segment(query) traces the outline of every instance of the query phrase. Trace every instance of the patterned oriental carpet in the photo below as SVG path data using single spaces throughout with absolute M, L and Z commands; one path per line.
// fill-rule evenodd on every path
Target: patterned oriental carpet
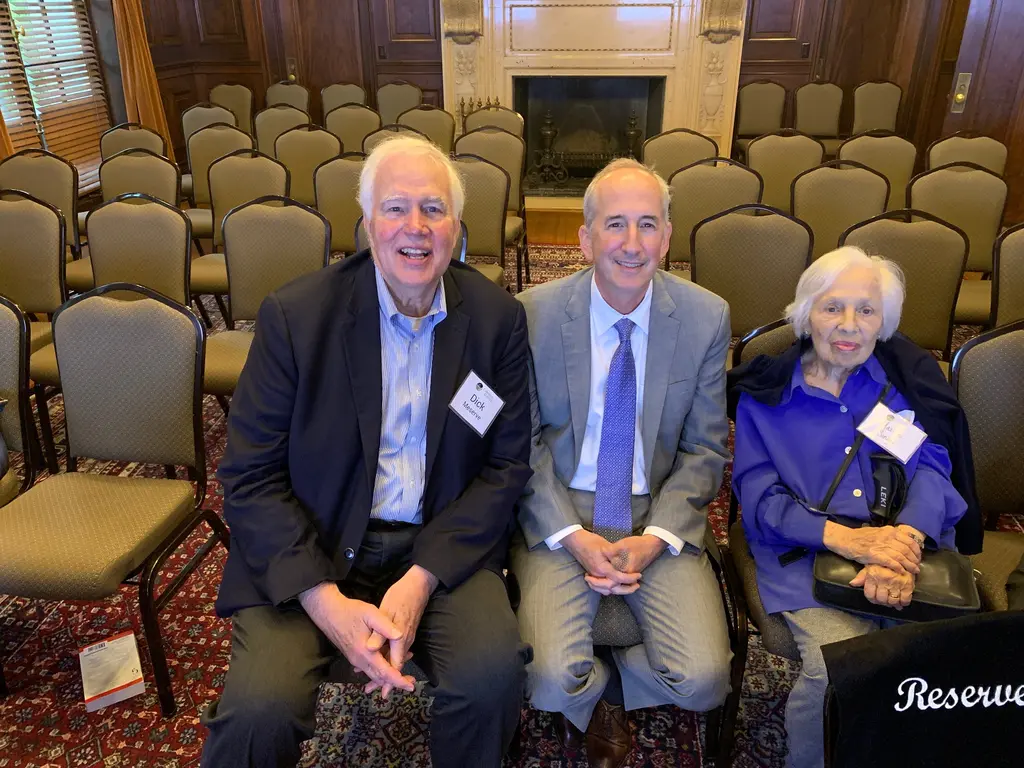
M 171 721 L 161 718 L 146 649 L 140 648 L 148 689 L 144 694 L 91 714 L 84 710 L 77 649 L 125 630 L 134 630 L 140 646 L 144 645 L 135 587 L 123 586 L 118 594 L 100 603 L 40 601 L 0 595 L 0 652 L 11 694 L 0 702 L 0 768 L 76 767 L 81 768 L 147 767 L 178 768 L 197 766 L 205 734 L 198 715 L 222 688 L 230 650 L 230 622 L 216 618 L 213 607 L 225 553 L 218 547 L 161 613 L 161 625 L 179 711 Z M 387 701 L 363 695 L 358 686 L 328 684 L 321 690 L 315 738 L 306 743 L 300 767 L 392 768 L 431 765 L 426 741 L 429 719 L 425 697 L 395 694 Z M 736 768 L 782 768 L 785 754 L 784 707 L 797 667 L 764 651 L 756 635 L 751 642 L 737 727 L 735 763 Z M 627 764 L 633 768 L 699 768 L 705 752 L 704 717 L 668 706 L 632 713 L 635 745 Z M 588 764 L 583 752 L 564 753 L 556 739 L 550 715 L 525 708 L 521 722 L 521 756 L 506 760 L 506 768 L 582 768 Z M 211 510 L 222 511 L 222 490 L 213 478 L 225 446 L 226 417 L 213 399 L 208 397 L 205 408 L 206 449 L 210 482 L 206 504 Z M 532 276 L 534 284 L 568 274 L 585 265 L 576 248 L 532 246 Z M 131 476 L 163 477 L 163 468 L 120 463 L 81 461 L 80 471 Z M 711 522 L 720 540 L 725 532 L 730 478 L 727 470 L 724 486 L 710 511 Z M 197 534 L 169 562 L 165 578 L 186 562 L 202 541 Z M 63 404 L 59 397 L 51 399 L 51 418 L 59 444 L 63 435 Z M 955 348 L 976 333 L 976 329 L 958 328 Z M 508 283 L 515 285 L 514 260 L 509 260 Z M 1009 530 L 1024 530 L 1018 519 L 1007 523 Z M 220 318 L 211 303 L 210 316 Z

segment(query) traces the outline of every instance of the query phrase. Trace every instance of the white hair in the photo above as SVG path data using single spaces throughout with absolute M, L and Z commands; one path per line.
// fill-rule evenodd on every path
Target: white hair
M 455 219 L 461 219 L 465 198 L 465 192 L 462 180 L 450 158 L 431 142 L 417 136 L 396 134 L 395 138 L 389 138 L 380 143 L 371 151 L 364 164 L 359 177 L 358 200 L 363 213 L 364 221 L 368 222 L 374 218 L 374 191 L 380 167 L 385 161 L 396 156 L 429 158 L 442 166 L 448 175 L 452 212 Z
M 879 338 L 884 341 L 889 339 L 896 331 L 900 321 L 905 292 L 905 281 L 902 271 L 897 264 L 880 256 L 870 256 L 858 247 L 844 246 L 823 255 L 804 271 L 799 280 L 794 301 L 785 308 L 785 316 L 798 338 L 811 335 L 810 316 L 813 305 L 833 284 L 842 273 L 852 267 L 869 267 L 876 273 L 882 296 L 882 323 Z
M 647 175 L 654 179 L 658 185 L 661 199 L 662 217 L 663 222 L 668 222 L 671 192 L 667 183 L 660 175 L 651 168 L 631 158 L 620 158 L 612 161 L 597 173 L 588 186 L 585 192 L 583 206 L 585 226 L 590 227 L 597 215 L 595 198 L 596 188 L 604 178 L 620 170 L 635 170 Z

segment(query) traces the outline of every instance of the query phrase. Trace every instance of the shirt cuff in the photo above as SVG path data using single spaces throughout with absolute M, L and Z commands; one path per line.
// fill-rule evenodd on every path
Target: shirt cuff
M 570 534 L 578 530 L 582 530 L 582 526 L 578 524 L 574 524 L 560 530 L 548 537 L 544 540 L 549 549 L 553 551 L 562 548 L 560 541 Z
M 685 546 L 681 539 L 665 529 L 655 526 L 648 526 L 643 530 L 644 535 L 653 535 L 663 540 L 668 546 L 670 553 L 674 556 L 678 556 Z

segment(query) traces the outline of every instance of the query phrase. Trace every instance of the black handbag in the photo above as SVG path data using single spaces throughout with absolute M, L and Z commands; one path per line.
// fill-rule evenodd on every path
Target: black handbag
M 850 586 L 850 582 L 864 566 L 828 550 L 816 552 L 813 569 L 814 581 L 813 592 L 815 599 L 822 604 L 863 615 L 917 622 L 960 617 L 979 611 L 981 605 L 970 558 L 953 550 L 940 549 L 923 551 L 911 603 L 902 610 L 869 602 L 862 588 Z M 833 516 L 828 519 L 848 527 L 896 525 L 906 495 L 907 485 L 903 464 L 887 454 L 875 454 L 871 456 L 876 493 L 870 521 L 854 520 Z M 839 484 L 851 465 L 864 441 L 864 435 L 860 432 L 830 486 L 820 508 L 824 514 Z M 887 384 L 877 402 L 883 402 L 892 385 Z

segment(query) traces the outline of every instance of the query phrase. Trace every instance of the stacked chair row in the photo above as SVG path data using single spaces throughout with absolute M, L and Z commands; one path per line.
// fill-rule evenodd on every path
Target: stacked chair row
M 794 118 L 792 127 L 801 132 L 820 139 L 828 156 L 834 156 L 840 143 L 840 120 L 844 99 L 844 89 L 835 83 L 815 81 L 800 86 L 792 93 Z M 735 148 L 742 158 L 752 138 L 783 129 L 787 98 L 787 91 L 783 85 L 770 80 L 755 80 L 739 88 Z M 895 132 L 903 91 L 898 84 L 881 79 L 862 83 L 853 89 L 853 135 L 876 130 Z

